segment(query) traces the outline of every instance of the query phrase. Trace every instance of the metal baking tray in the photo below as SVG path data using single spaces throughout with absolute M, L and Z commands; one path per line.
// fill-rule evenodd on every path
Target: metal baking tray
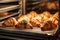
M 20 31 L 24 32 L 28 33 L 26 32 L 30 33 L 34 33 L 46 35 L 50 36 L 54 36 L 58 30 L 58 27 L 52 30 L 48 31 L 41 31 L 41 29 L 36 27 L 35 27 L 32 29 L 18 29 L 14 27 L 0 27 L 0 29 L 13 32 L 20 32 Z M 0 22 L 1 25 L 4 21 L 1 21 L 3 22 Z
M 0 0 L 0 3 L 4 3 L 13 2 L 15 2 L 19 0 Z
M 9 5 L 6 6 L 5 4 L 4 6 L 0 6 L 1 8 L 0 7 L 0 12 L 10 11 L 11 10 L 18 9 L 18 6 L 20 5 L 13 5 L 7 6 Z

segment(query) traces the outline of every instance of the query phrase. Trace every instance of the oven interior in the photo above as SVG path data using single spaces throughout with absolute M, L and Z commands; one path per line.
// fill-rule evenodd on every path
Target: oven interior
M 18 9 L 19 11 L 18 12 L 19 14 L 11 17 L 21 16 L 22 15 L 28 14 L 29 12 L 34 11 L 37 12 L 39 14 L 45 11 L 47 11 L 50 12 L 51 14 L 53 14 L 55 13 L 58 12 L 58 8 L 57 9 L 49 9 L 44 6 L 41 6 L 42 3 L 44 5 L 44 3 L 50 2 L 52 3 L 55 2 L 55 0 L 25 0 L 26 3 L 25 4 L 22 3 L 21 5 L 19 4 L 19 9 Z M 3 36 L 10 36 L 10 37 L 15 37 L 15 38 L 27 38 L 27 39 L 41 39 L 41 40 L 46 39 L 47 40 L 47 39 L 54 39 L 57 36 L 57 33 L 58 33 L 58 28 L 54 30 L 56 30 L 56 32 L 54 31 L 55 33 L 52 34 L 51 35 L 47 35 L 47 34 L 39 34 L 39 33 L 34 33 L 34 32 L 27 32 L 23 30 L 19 30 L 17 31 L 17 29 L 14 29 L 12 28 L 12 30 L 10 28 L 7 29 L 7 28 L 0 28 L 0 32 L 1 32 L 0 35 L 3 35 Z M 6 18 L 0 21 L 3 21 L 6 20 Z M 21 7 L 22 9 L 20 9 L 20 7 L 22 5 L 22 7 Z M 13 10 L 15 12 L 16 10 Z M 11 12 L 10 10 L 9 12 Z M 56 1 L 59 2 L 56 0 Z M 20 11 L 20 10 L 22 10 Z M 52 35 L 54 35 L 52 36 Z M 22 1 L 22 0 L 21 0 Z M 24 1 L 23 1 L 24 2 Z M 25 5 L 25 6 L 24 5 Z M 24 7 L 23 6 L 24 6 Z M 23 9 L 24 8 L 24 9 Z

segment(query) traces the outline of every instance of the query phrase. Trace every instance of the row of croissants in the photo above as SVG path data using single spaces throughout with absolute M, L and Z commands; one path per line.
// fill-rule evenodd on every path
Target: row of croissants
M 31 11 L 30 13 L 23 15 L 19 17 L 18 18 L 18 19 L 11 17 L 4 21 L 3 24 L 4 26 L 9 27 L 14 27 L 20 29 L 34 29 L 32 28 L 37 27 L 41 29 L 42 30 L 50 30 L 55 29 L 58 25 L 58 14 L 59 12 L 54 13 L 56 14 L 51 14 L 50 12 L 46 11 L 42 13 L 38 14 L 34 11 Z

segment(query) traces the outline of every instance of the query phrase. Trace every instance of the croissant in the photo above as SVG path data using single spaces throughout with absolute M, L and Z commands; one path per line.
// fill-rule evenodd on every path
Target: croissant
M 19 29 L 32 29 L 34 27 L 25 20 L 22 20 L 22 21 L 18 23 L 15 27 Z
M 58 12 L 56 12 L 53 16 L 48 19 L 49 20 L 44 21 L 44 24 L 42 24 L 41 29 L 42 30 L 48 30 L 55 29 L 57 27 L 58 23 Z
M 16 19 L 11 17 L 9 18 L 8 19 L 4 21 L 3 25 L 5 26 L 12 27 L 16 25 L 18 23 Z
M 24 29 L 25 27 L 26 29 L 33 28 L 32 24 L 30 23 L 31 19 L 37 16 L 38 14 L 36 12 L 32 11 L 28 14 L 24 15 L 22 15 L 22 16 L 18 18 L 18 23 L 15 27 L 23 29 L 22 28 Z M 26 22 L 26 23 L 25 24 L 25 22 Z
M 31 11 L 29 14 L 23 15 L 22 16 L 18 18 L 18 22 L 19 22 L 23 20 L 31 21 L 30 20 L 30 19 L 35 17 L 39 14 L 35 13 L 37 12 Z
M 5 16 L 6 16 L 10 13 L 6 12 L 0 12 L 0 17 Z
M 40 14 L 37 16 L 31 19 L 30 22 L 32 25 L 38 27 L 36 26 L 40 27 L 42 23 L 46 20 L 51 17 L 51 14 L 48 12 L 47 11 L 43 12 L 42 14 Z

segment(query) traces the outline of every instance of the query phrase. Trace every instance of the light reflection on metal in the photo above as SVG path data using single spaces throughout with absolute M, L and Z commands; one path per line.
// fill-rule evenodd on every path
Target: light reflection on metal
M 18 16 L 24 15 L 26 13 L 25 9 L 26 11 L 26 6 L 25 8 L 26 4 L 26 0 L 19 0 L 19 9 L 18 13 L 20 13 L 20 15 Z

